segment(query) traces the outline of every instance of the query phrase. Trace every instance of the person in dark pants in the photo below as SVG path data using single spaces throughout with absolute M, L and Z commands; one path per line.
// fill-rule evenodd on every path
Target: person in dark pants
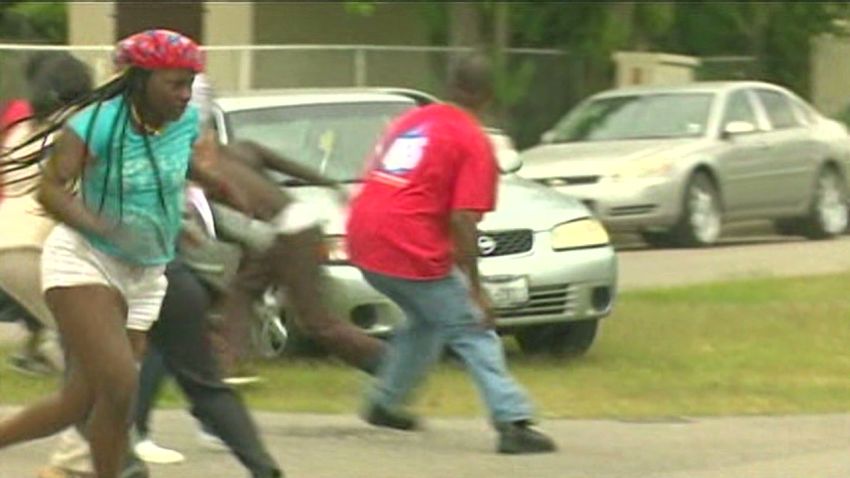
M 280 468 L 261 442 L 258 430 L 241 399 L 234 390 L 223 382 L 210 342 L 206 317 L 210 306 L 210 293 L 190 269 L 178 259 L 167 266 L 166 273 L 169 283 L 159 319 L 149 332 L 150 343 L 161 355 L 168 370 L 172 373 L 181 389 L 191 404 L 191 413 L 202 423 L 208 425 L 211 431 L 220 438 L 255 478 L 279 477 L 283 476 Z

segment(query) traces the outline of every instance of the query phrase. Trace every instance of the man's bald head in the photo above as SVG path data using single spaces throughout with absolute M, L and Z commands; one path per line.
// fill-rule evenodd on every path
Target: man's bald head
M 448 78 L 448 90 L 451 100 L 471 110 L 479 110 L 491 99 L 493 91 L 492 66 L 488 58 L 480 53 L 471 53 L 457 57 L 451 65 Z

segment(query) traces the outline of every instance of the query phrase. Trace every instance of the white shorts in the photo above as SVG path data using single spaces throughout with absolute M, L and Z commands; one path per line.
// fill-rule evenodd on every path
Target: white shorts
M 280 211 L 271 221 L 276 233 L 293 234 L 301 232 L 313 227 L 322 225 L 320 220 L 314 208 L 301 201 L 296 200 L 292 202 Z
M 114 288 L 119 291 L 125 299 L 128 311 L 126 327 L 131 330 L 142 331 L 149 330 L 158 317 L 167 286 L 167 279 L 165 275 L 165 266 L 141 266 L 133 265 L 97 250 L 79 233 L 64 225 L 60 224 L 55 227 L 44 243 L 41 262 L 42 288 L 43 293 L 52 288 L 100 284 Z

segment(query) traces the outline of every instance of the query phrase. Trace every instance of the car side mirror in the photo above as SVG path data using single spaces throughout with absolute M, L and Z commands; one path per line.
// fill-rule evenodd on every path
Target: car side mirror
M 497 154 L 497 162 L 502 173 L 514 173 L 520 169 L 521 169 L 523 163 L 518 152 L 514 149 L 509 149 L 507 150 L 500 150 Z
M 746 121 L 731 121 L 724 126 L 723 131 L 723 137 L 726 138 L 738 135 L 747 134 L 756 132 L 756 128 L 754 124 L 750 122 Z
M 540 142 L 546 144 L 554 142 L 555 136 L 555 132 L 551 130 L 548 130 L 541 135 Z

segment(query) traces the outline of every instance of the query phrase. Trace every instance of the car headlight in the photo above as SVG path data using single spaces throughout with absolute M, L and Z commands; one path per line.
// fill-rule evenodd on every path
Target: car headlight
M 610 179 L 615 181 L 619 180 L 628 179 L 656 177 L 663 177 L 668 176 L 674 171 L 674 163 L 668 159 L 658 158 L 650 158 L 631 161 L 619 168 L 611 175 Z
M 561 224 L 554 227 L 551 231 L 551 245 L 554 250 L 561 250 L 585 248 L 606 245 L 610 243 L 608 234 L 604 227 L 598 220 L 590 218 L 585 218 Z
M 325 236 L 322 246 L 321 255 L 325 262 L 331 264 L 344 264 L 349 262 L 349 258 L 346 246 L 345 236 Z

